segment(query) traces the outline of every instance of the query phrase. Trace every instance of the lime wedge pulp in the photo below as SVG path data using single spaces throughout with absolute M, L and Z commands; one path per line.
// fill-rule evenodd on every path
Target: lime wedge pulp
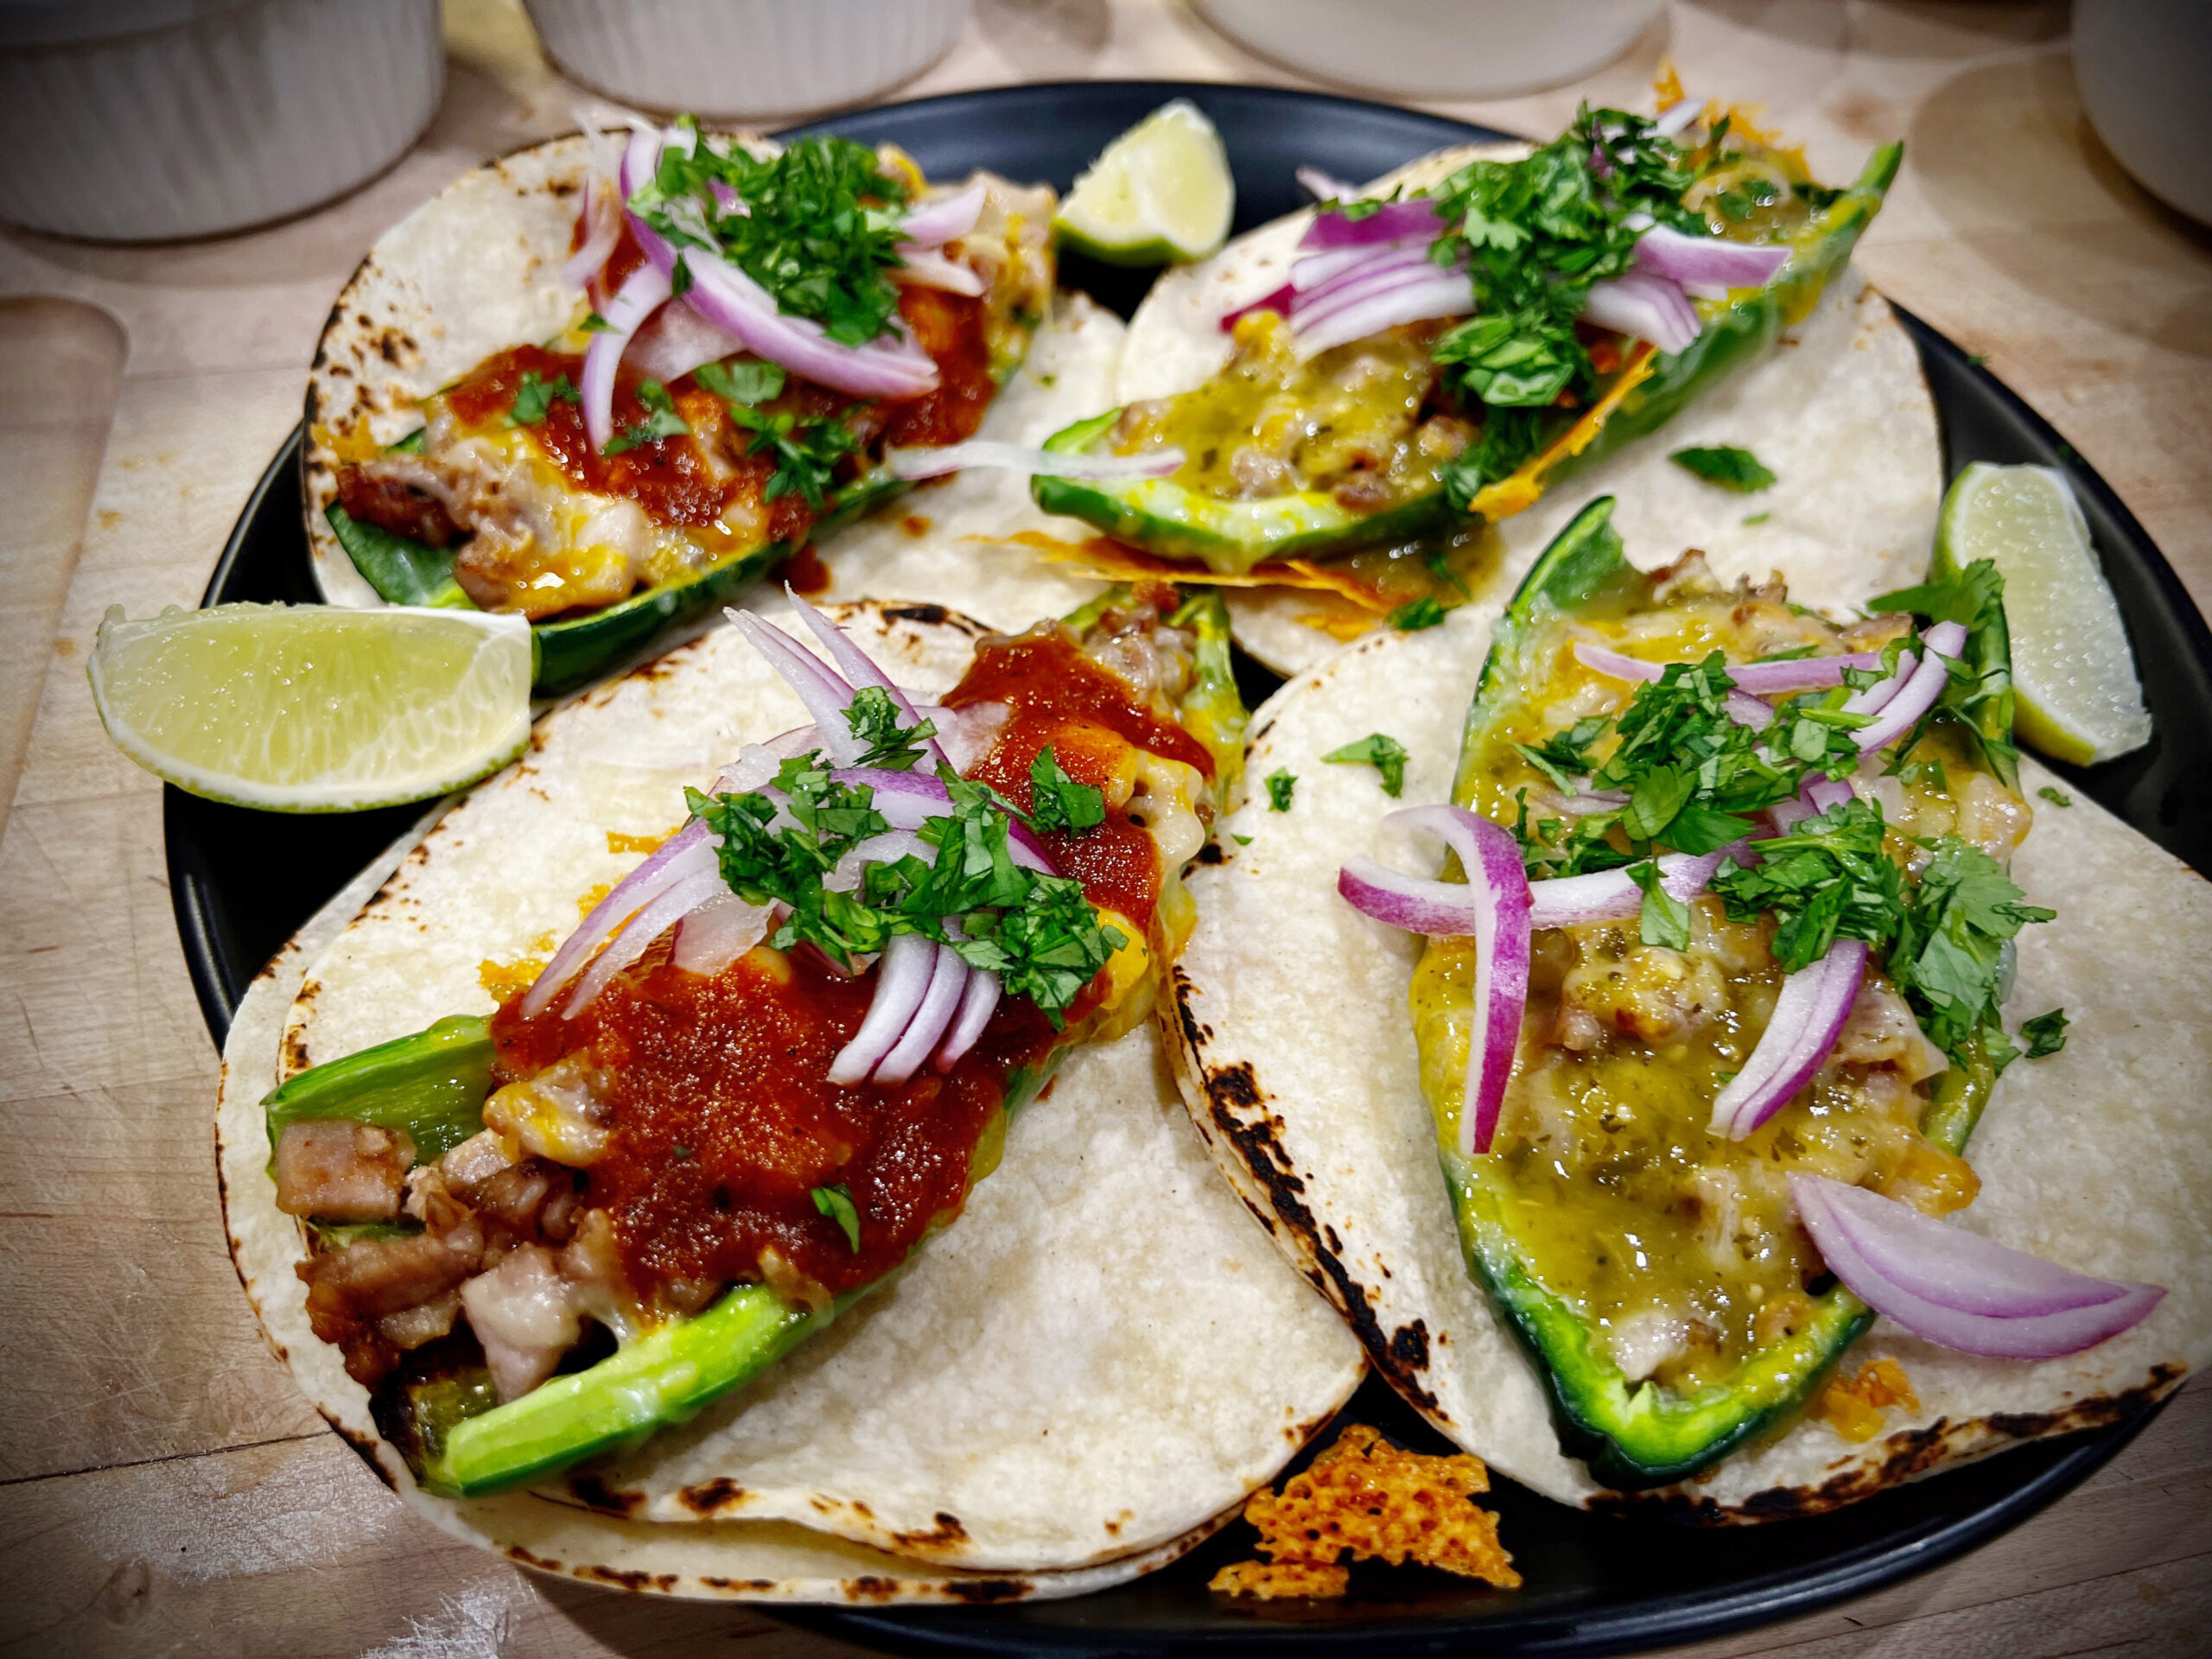
M 529 741 L 532 643 L 524 618 L 472 611 L 397 607 L 370 609 L 231 603 L 194 612 L 172 608 L 147 621 L 127 621 L 118 606 L 108 611 L 87 668 L 96 705 L 111 739 L 134 761 L 188 791 L 236 804 L 292 812 L 351 810 L 432 798 L 487 774 L 519 753 Z
M 1934 574 L 1943 575 L 1982 557 L 1993 560 L 2003 578 L 2017 701 L 2016 726 L 2020 739 L 2057 760 L 2081 765 L 2105 760 L 2141 747 L 2152 735 L 2152 723 L 2117 603 L 2098 566 L 2082 511 L 2063 474 L 2052 468 L 1974 462 L 1964 468 L 1946 495 L 1937 530 Z
M 1075 184 L 1055 218 L 1055 226 L 1065 245 L 1117 265 L 1149 265 L 1200 259 L 1220 249 L 1228 236 L 1235 207 L 1235 188 L 1224 146 L 1209 118 L 1189 100 L 1179 99 L 1163 105 L 1112 142 Z

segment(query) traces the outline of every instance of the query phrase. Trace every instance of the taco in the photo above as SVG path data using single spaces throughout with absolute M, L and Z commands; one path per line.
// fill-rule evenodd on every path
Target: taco
M 1694 555 L 1657 574 L 1630 569 L 1601 500 L 1570 524 L 1501 616 L 1468 606 L 1435 630 L 1361 640 L 1259 710 L 1249 766 L 1273 785 L 1224 825 L 1230 853 L 1192 882 L 1202 920 L 1178 973 L 1178 1078 L 1224 1169 L 1351 1321 L 1394 1387 L 1464 1447 L 1550 1497 L 1592 1507 L 1661 1502 L 1706 1520 L 1757 1520 L 1814 1512 L 2015 1443 L 2118 1420 L 2173 1389 L 2212 1345 L 2212 1147 L 2194 1107 L 2212 1075 L 2193 940 L 2212 936 L 2212 899 L 2199 877 L 2085 800 L 2068 800 L 2012 750 L 2000 584 L 1986 564 L 1883 601 L 1851 625 L 1791 607 L 1780 584 L 1722 584 Z M 1325 1030 L 1309 1011 L 1348 982 L 1373 991 Z M 1402 874 L 1434 836 L 1452 851 L 1442 882 Z
M 1895 176 L 1900 149 L 1885 145 L 1842 189 L 1814 183 L 1797 152 L 1719 106 L 1678 101 L 1662 119 L 1588 111 L 1554 143 L 1447 149 L 1239 238 L 1211 260 L 1162 277 L 1134 319 L 1116 405 L 1053 441 L 1065 452 L 1179 455 L 1173 476 L 1109 483 L 1039 477 L 1038 500 L 1126 544 L 1092 549 L 1094 568 L 1125 578 L 1145 569 L 1228 585 L 1241 644 L 1287 672 L 1385 620 L 1417 628 L 1452 605 L 1506 594 L 1564 518 L 1520 529 L 1516 518 L 1563 490 L 1568 512 L 1602 490 L 1638 502 L 1717 556 L 1813 579 L 1827 552 L 1917 559 L 1932 528 L 1941 474 L 1933 412 L 1910 340 L 1847 261 Z M 1755 454 L 1769 486 L 1752 496 L 1701 481 L 1668 459 L 1675 448 L 1718 447 Z M 1840 516 L 1828 509 L 1846 488 L 1864 512 Z
M 1147 1012 L 1188 923 L 1177 872 L 1201 841 L 1238 734 L 1217 609 L 1160 613 L 1154 596 L 1123 594 L 1072 622 L 1001 637 L 934 607 L 846 610 L 857 641 L 814 616 L 830 666 L 749 615 L 546 717 L 531 756 L 442 818 L 374 893 L 299 943 L 230 1044 L 219 1128 L 227 1217 L 242 1275 L 271 1338 L 311 1396 L 416 1510 L 532 1563 L 632 1575 L 675 1592 L 802 1598 L 1075 1593 L 1172 1560 L 1275 1470 L 1348 1395 L 1363 1369 L 1355 1344 L 1256 1243 L 1168 1096 Z M 1220 1368 L 1242 1332 L 1268 1348 L 1233 1389 Z
M 680 621 L 702 615 L 807 543 L 904 488 L 886 455 L 943 451 L 973 436 L 1052 302 L 1051 193 L 978 174 L 957 188 L 931 186 L 906 156 L 824 135 L 779 145 L 678 124 L 614 140 L 585 134 L 543 142 L 467 175 L 382 237 L 338 298 L 310 373 L 302 462 L 308 532 L 319 583 L 332 602 L 470 605 L 526 615 L 535 624 L 540 690 L 559 691 L 594 677 Z

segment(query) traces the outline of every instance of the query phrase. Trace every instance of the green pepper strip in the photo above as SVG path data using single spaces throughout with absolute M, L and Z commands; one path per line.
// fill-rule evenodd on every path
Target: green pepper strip
M 450 1016 L 428 1028 L 303 1071 L 270 1093 L 263 1102 L 274 1174 L 274 1149 L 285 1127 L 294 1122 L 342 1117 L 406 1133 L 414 1140 L 418 1160 L 429 1162 L 481 1130 L 481 1105 L 489 1090 L 493 1048 L 486 1020 L 480 1016 Z
M 1509 1195 L 1493 1178 L 1490 1160 L 1461 1157 L 1446 1141 L 1439 1151 L 1471 1274 L 1485 1287 L 1543 1371 L 1563 1448 L 1586 1459 L 1594 1478 L 1618 1490 L 1631 1490 L 1679 1481 L 1709 1465 L 1796 1411 L 1874 1318 L 1870 1308 L 1839 1284 L 1815 1299 L 1810 1322 L 1795 1335 L 1752 1351 L 1727 1379 L 1682 1396 L 1656 1384 L 1630 1382 L 1601 1351 L 1585 1317 L 1542 1286 L 1541 1270 L 1514 1235 L 1508 1217 Z M 1516 671 L 1522 648 L 1539 624 L 1590 605 L 1638 581 L 1609 522 L 1614 501 L 1601 497 L 1569 524 L 1531 569 L 1497 628 L 1469 717 L 1455 800 L 1471 799 L 1471 763 L 1489 721 L 1484 702 Z M 1962 1150 L 1994 1085 L 1994 1073 L 1977 1046 L 1967 1063 L 1944 1072 L 1922 1120 L 1929 1142 L 1955 1154 Z M 1439 1111 L 1440 1138 L 1450 1131 Z
M 1255 500 L 1224 500 L 1160 478 L 1109 485 L 1040 475 L 1032 481 L 1033 496 L 1043 510 L 1071 517 L 1160 556 L 1198 562 L 1218 575 L 1242 575 L 1265 560 L 1338 556 L 1366 547 L 1408 542 L 1459 518 L 1439 487 L 1376 514 L 1348 512 L 1326 493 L 1308 491 Z M 1699 305 L 1704 326 L 1698 340 L 1682 353 L 1658 357 L 1654 373 L 1630 391 L 1580 455 L 1560 461 L 1547 476 L 1554 479 L 1658 428 L 1694 398 L 1770 350 L 1783 327 L 1808 315 L 1879 207 L 1902 158 L 1901 144 L 1878 148 L 1854 183 L 1791 237 L 1792 262 L 1765 287 L 1726 302 Z M 1043 446 L 1054 453 L 1086 454 L 1108 435 L 1123 411 L 1117 408 L 1065 428 Z

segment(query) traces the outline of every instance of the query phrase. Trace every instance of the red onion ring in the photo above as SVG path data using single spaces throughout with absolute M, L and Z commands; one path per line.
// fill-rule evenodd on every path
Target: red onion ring
M 995 973 L 971 969 L 960 1003 L 943 1043 L 931 1062 L 939 1073 L 947 1072 L 976 1044 L 1001 1000 L 1001 984 Z
M 730 893 L 709 845 L 694 849 L 703 855 L 704 868 L 692 868 L 689 860 L 683 876 L 631 916 L 586 969 L 562 1010 L 563 1019 L 574 1019 L 586 1010 L 616 975 L 640 957 L 663 932 L 708 903 Z
M 581 217 L 587 228 L 586 239 L 563 266 L 563 279 L 569 286 L 583 290 L 603 266 L 620 239 L 623 216 L 617 187 L 594 172 L 587 175 Z
M 715 976 L 766 938 L 776 914 L 776 906 L 753 906 L 726 887 L 682 918 L 671 950 L 671 963 L 677 969 L 706 976 Z
M 1643 270 L 1681 284 L 1707 284 L 1726 289 L 1764 286 L 1787 264 L 1790 255 L 1788 247 L 1735 242 L 1719 236 L 1694 236 L 1662 226 L 1655 226 L 1640 235 L 1635 248 L 1636 263 Z
M 1302 249 L 1331 249 L 1371 246 L 1424 235 L 1433 239 L 1446 228 L 1430 200 L 1418 197 L 1381 204 L 1356 219 L 1338 211 L 1317 213 L 1299 244 Z
M 1009 442 L 973 439 L 952 445 L 885 449 L 883 464 L 893 477 L 916 481 L 972 468 L 999 468 L 1025 474 L 1103 481 L 1119 481 L 1166 477 L 1179 468 L 1186 457 L 1181 448 L 1167 448 L 1144 451 L 1135 454 L 1059 453 Z
M 1649 340 L 1663 353 L 1681 353 L 1696 340 L 1702 328 L 1697 313 L 1678 284 L 1643 271 L 1634 271 L 1595 283 L 1589 289 L 1581 315 L 1582 320 L 1633 337 Z
M 1669 664 L 1655 664 L 1625 655 L 1586 639 L 1577 639 L 1573 651 L 1578 663 L 1606 677 L 1655 683 L 1662 678 Z M 1771 723 L 1775 714 L 1769 705 L 1740 689 L 1732 689 L 1724 696 L 1725 713 L 1736 722 L 1763 732 Z M 1729 669 L 1732 679 L 1736 671 Z
M 850 766 L 865 752 L 844 715 L 854 697 L 854 689 L 789 637 L 751 613 L 727 607 L 724 614 L 792 689 L 813 720 L 823 747 L 835 765 Z
M 905 1084 L 930 1056 L 951 1024 L 963 1000 L 969 973 L 967 963 L 948 944 L 938 944 L 935 949 L 932 975 L 921 1004 L 891 1051 L 876 1067 L 872 1076 L 878 1083 L 896 1085 Z
M 897 281 L 974 297 L 983 296 L 988 288 L 982 276 L 971 267 L 950 258 L 936 249 L 903 242 L 896 247 L 902 262 L 891 269 L 890 275 Z
M 670 384 L 708 363 L 721 361 L 742 349 L 741 343 L 684 304 L 663 305 L 637 332 L 625 357 L 641 373 Z
M 895 934 L 887 943 L 877 965 L 877 983 L 869 1008 L 855 1034 L 834 1058 L 826 1074 L 828 1082 L 847 1087 L 864 1081 L 893 1049 L 921 1007 L 935 973 L 937 948 L 933 942 L 918 934 Z
M 1854 1294 L 1912 1334 L 1955 1351 L 2000 1357 L 2042 1360 L 2081 1351 L 2133 1327 L 2152 1313 L 2167 1293 L 2160 1286 L 2093 1279 L 1925 1215 L 1909 1205 L 1825 1177 L 1793 1172 L 1788 1180 L 1801 1220 L 1827 1267 Z
M 1334 313 L 1325 320 L 1302 330 L 1293 325 L 1301 351 L 1310 355 L 1372 336 L 1402 324 L 1466 315 L 1474 308 L 1471 284 L 1464 270 L 1442 271 L 1431 267 L 1433 276 L 1415 276 L 1405 284 Z
M 562 945 L 526 992 L 520 1010 L 524 1019 L 535 1019 L 581 971 L 594 948 L 644 906 L 694 868 L 695 850 L 707 842 L 708 830 L 704 822 L 695 820 L 658 849 L 613 888 Z
M 826 648 L 849 685 L 855 690 L 869 687 L 883 690 L 910 728 L 922 724 L 922 718 L 902 689 L 836 625 L 787 583 L 785 591 L 802 622 Z M 947 756 L 934 738 L 923 741 L 921 751 L 932 772 L 938 766 L 947 764 Z
M 1532 926 L 1557 927 L 1592 922 L 1632 919 L 1640 914 L 1644 894 L 1624 868 L 1575 876 L 1554 878 L 1530 884 Z M 1733 857 L 1740 865 L 1753 862 L 1745 842 L 1740 842 L 1704 855 L 1668 854 L 1657 859 L 1662 890 L 1684 904 L 1703 892 L 1723 861 Z
M 1711 1122 L 1712 1133 L 1738 1141 L 1745 1139 L 1808 1084 L 1835 1045 L 1858 994 L 1869 954 L 1864 941 L 1838 938 L 1821 958 L 1785 978 L 1767 1027 L 1742 1069 L 1716 1096 Z
M 1294 318 L 1313 314 L 1317 320 L 1325 308 L 1359 298 L 1386 277 L 1433 268 L 1422 245 L 1401 242 L 1370 249 L 1345 250 L 1301 257 L 1292 265 L 1291 285 L 1294 292 Z
M 603 450 L 613 435 L 612 410 L 617 369 L 631 339 L 650 315 L 670 297 L 671 285 L 666 273 L 648 264 L 630 274 L 602 315 L 608 330 L 594 334 L 587 351 L 579 388 L 588 435 L 595 450 Z
M 1909 731 L 1937 702 L 1948 683 L 1948 664 L 1963 650 L 1967 632 L 1962 625 L 1948 621 L 1934 625 L 1922 638 L 1927 654 L 1901 686 L 1881 707 L 1872 724 L 1855 734 L 1860 753 L 1871 753 L 1887 746 Z

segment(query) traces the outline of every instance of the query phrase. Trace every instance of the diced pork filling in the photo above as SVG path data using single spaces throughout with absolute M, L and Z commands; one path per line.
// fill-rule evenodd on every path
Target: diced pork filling
M 404 1130 L 386 1129 L 353 1120 L 333 1119 L 290 1123 L 281 1133 L 276 1150 L 276 1203 L 281 1211 L 296 1216 L 316 1216 L 339 1223 L 389 1222 L 397 1216 L 404 1182 L 416 1155 L 415 1143 Z

